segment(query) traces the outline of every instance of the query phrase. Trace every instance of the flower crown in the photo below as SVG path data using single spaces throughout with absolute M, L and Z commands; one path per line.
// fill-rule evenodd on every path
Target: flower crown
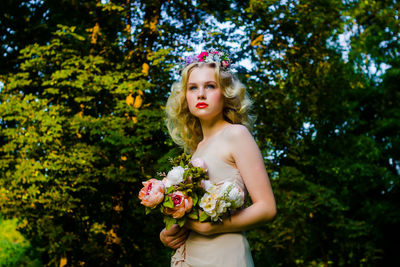
M 185 62 L 183 62 L 183 66 L 182 69 L 193 63 L 203 62 L 208 63 L 216 63 L 220 64 L 220 67 L 225 70 L 229 70 L 232 66 L 232 64 L 228 54 L 222 51 L 218 51 L 214 49 L 212 49 L 208 51 L 204 51 L 197 55 L 192 55 L 185 58 Z

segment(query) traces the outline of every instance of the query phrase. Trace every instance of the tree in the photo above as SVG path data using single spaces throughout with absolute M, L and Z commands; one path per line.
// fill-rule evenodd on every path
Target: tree
M 233 20 L 237 25 L 246 25 L 255 66 L 252 77 L 252 87 L 259 119 L 256 128 L 258 141 L 272 160 L 269 165 L 278 204 L 278 217 L 272 224 L 251 234 L 254 245 L 260 251 L 266 249 L 274 258 L 260 252 L 260 257 L 274 265 L 354 265 L 388 263 L 395 262 L 394 254 L 385 241 L 391 239 L 387 236 L 398 222 L 399 214 L 387 211 L 395 209 L 394 199 L 398 199 L 398 150 L 391 147 L 398 144 L 397 107 L 399 98 L 390 85 L 398 79 L 391 69 L 384 77 L 382 83 L 369 73 L 365 73 L 366 59 L 375 57 L 375 62 L 397 65 L 392 58 L 381 56 L 386 53 L 396 55 L 397 51 L 398 20 L 394 12 L 394 2 L 362 1 L 325 1 L 323 6 L 317 1 L 272 1 L 268 2 L 250 1 L 248 6 L 241 7 L 249 15 L 238 17 Z M 364 34 L 351 38 L 352 49 L 348 61 L 343 56 L 339 39 L 341 33 L 349 34 L 349 23 L 362 26 Z M 382 46 L 389 49 L 374 49 Z
M 88 45 L 86 54 L 76 50 L 76 46 L 85 46 L 85 37 L 75 33 L 74 28 L 62 26 L 48 46 L 31 45 L 21 51 L 21 72 L 7 78 L 2 92 L 1 111 L 3 125 L 2 136 L 6 143 L 1 150 L 3 155 L 1 187 L 3 213 L 28 220 L 21 230 L 29 237 L 33 245 L 46 251 L 48 258 L 44 258 L 45 263 L 54 264 L 62 254 L 72 265 L 83 261 L 88 264 L 102 258 L 104 262 L 118 262 L 125 242 L 130 243 L 129 238 L 122 240 L 119 236 L 131 228 L 123 228 L 125 220 L 134 220 L 131 205 L 137 205 L 135 186 L 143 177 L 143 168 L 153 153 L 161 153 L 163 149 L 151 144 L 155 135 L 162 135 L 162 111 L 156 104 L 143 106 L 144 91 L 152 86 L 141 69 L 130 71 L 117 64 L 105 61 L 105 57 L 90 55 Z M 161 59 L 163 50 L 156 54 Z
M 81 27 L 59 25 L 52 37 L 41 44 L 35 43 L 21 49 L 15 70 L 3 76 L 4 84 L 1 94 L 2 135 L 1 209 L 3 214 L 24 219 L 26 225 L 21 225 L 21 232 L 27 236 L 35 248 L 43 253 L 43 264 L 52 265 L 61 262 L 76 265 L 83 263 L 91 265 L 100 261 L 105 265 L 131 263 L 144 255 L 142 263 L 155 258 L 148 249 L 161 246 L 155 237 L 142 239 L 142 232 L 137 230 L 147 226 L 140 210 L 135 210 L 138 203 L 136 190 L 146 175 L 154 170 L 151 166 L 160 154 L 166 153 L 167 149 L 160 105 L 160 100 L 151 102 L 147 99 L 152 89 L 160 86 L 149 82 L 149 64 L 156 68 L 168 53 L 166 49 L 144 54 L 147 62 L 137 62 L 128 51 L 116 46 L 117 32 L 124 33 L 124 8 L 110 3 L 105 6 L 88 1 L 85 5 L 87 12 L 96 8 L 95 15 L 88 16 Z M 40 10 L 50 9 L 50 25 L 61 15 L 62 6 L 55 6 L 55 2 L 45 2 Z M 154 227 L 161 228 L 161 223 L 153 219 Z M 102 16 L 106 16 L 101 22 L 95 23 Z M 78 13 L 76 19 L 86 15 Z M 163 254 L 159 254 L 161 264 Z M 85 29 L 89 24 L 94 27 Z

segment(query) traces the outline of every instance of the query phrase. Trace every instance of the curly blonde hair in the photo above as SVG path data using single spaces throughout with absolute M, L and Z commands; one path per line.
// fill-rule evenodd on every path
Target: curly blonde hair
M 166 113 L 167 117 L 166 122 L 167 127 L 170 134 L 175 143 L 184 148 L 185 152 L 190 153 L 194 151 L 203 137 L 200 120 L 191 114 L 186 99 L 187 83 L 193 68 L 206 66 L 214 68 L 215 72 L 215 77 L 218 85 L 221 89 L 224 97 L 223 118 L 228 122 L 234 124 L 241 124 L 246 126 L 250 131 L 255 118 L 249 114 L 252 104 L 252 102 L 248 96 L 245 87 L 234 74 L 219 67 L 219 64 L 211 63 L 197 62 L 189 65 L 183 69 L 181 76 L 181 80 L 173 84 L 171 92 L 166 105 Z

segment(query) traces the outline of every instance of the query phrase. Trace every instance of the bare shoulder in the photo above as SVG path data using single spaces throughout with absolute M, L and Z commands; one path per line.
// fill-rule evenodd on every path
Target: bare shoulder
M 233 124 L 228 127 L 227 131 L 225 131 L 225 134 L 228 139 L 233 142 L 242 142 L 246 140 L 252 140 L 253 138 L 249 130 L 243 125 L 237 124 Z
M 230 155 L 235 163 L 238 167 L 238 169 L 243 168 L 243 163 L 240 167 L 239 164 L 244 162 L 251 163 L 248 161 L 254 161 L 258 159 L 260 152 L 258 147 L 251 133 L 245 126 L 237 124 L 232 124 L 234 125 L 230 125 L 226 132 L 226 142 L 229 149 Z

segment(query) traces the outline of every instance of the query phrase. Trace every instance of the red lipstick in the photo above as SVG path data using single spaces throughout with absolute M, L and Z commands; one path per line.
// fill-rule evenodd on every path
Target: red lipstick
M 203 102 L 200 102 L 196 104 L 196 108 L 202 109 L 208 107 L 208 104 L 207 104 Z

